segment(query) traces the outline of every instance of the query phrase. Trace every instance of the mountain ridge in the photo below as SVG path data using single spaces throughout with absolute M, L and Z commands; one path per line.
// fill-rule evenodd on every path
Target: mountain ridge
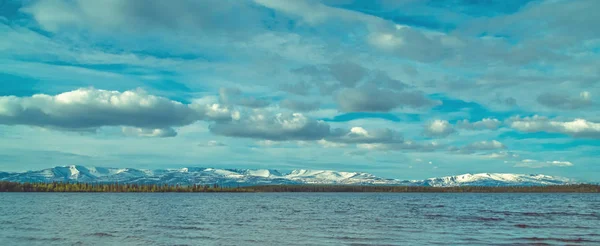
M 347 172 L 328 170 L 318 170 L 298 169 L 287 172 L 271 169 L 227 169 L 196 167 L 188 167 L 173 169 L 145 169 L 98 167 L 89 167 L 77 165 L 68 165 L 33 171 L 9 173 L 0 171 L 0 181 L 25 182 L 77 182 L 90 183 L 94 182 L 109 183 L 166 184 L 174 185 L 211 184 L 217 183 L 227 185 L 238 185 L 242 186 L 259 185 L 302 184 L 360 185 L 432 186 L 437 187 L 468 186 L 536 186 L 574 184 L 573 180 L 561 177 L 537 174 L 487 173 L 466 174 L 451 176 L 437 177 L 421 180 L 406 180 L 382 178 L 366 172 Z

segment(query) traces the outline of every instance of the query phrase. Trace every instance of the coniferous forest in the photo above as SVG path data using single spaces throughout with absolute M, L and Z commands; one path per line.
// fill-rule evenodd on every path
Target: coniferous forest
M 449 193 L 461 193 L 465 192 L 478 193 L 589 193 L 596 193 L 600 192 L 600 185 L 582 184 L 566 185 L 544 186 L 517 186 L 499 187 L 473 186 L 451 187 L 407 186 L 337 185 L 275 185 L 253 186 L 242 187 L 236 186 L 224 186 L 216 184 L 208 185 L 198 185 L 184 186 L 180 185 L 134 184 L 104 183 L 65 183 L 61 182 L 43 183 L 23 183 L 0 181 L 0 192 L 395 192 L 399 193 L 406 192 L 426 192 Z

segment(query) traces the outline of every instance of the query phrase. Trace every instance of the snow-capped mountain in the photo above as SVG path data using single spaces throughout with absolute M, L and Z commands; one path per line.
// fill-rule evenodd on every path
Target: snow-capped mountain
M 266 169 L 224 169 L 191 167 L 178 169 L 163 169 L 153 170 L 126 168 L 87 167 L 73 165 L 71 166 L 61 166 L 42 170 L 19 173 L 10 173 L 0 172 L 0 180 L 18 182 L 48 182 L 57 181 L 62 182 L 66 181 L 73 182 L 110 182 L 146 184 L 178 184 L 182 185 L 203 184 L 242 185 L 242 186 L 272 184 L 337 184 L 360 185 L 398 185 L 443 187 L 456 186 L 514 186 L 559 185 L 573 183 L 573 181 L 565 178 L 543 175 L 510 174 L 492 173 L 468 174 L 420 180 L 404 180 L 380 178 L 368 173 L 358 172 L 342 172 L 326 170 L 294 170 L 290 172 L 284 172 Z
M 467 174 L 427 179 L 423 181 L 422 185 L 425 186 L 444 187 L 455 186 L 507 186 L 514 185 L 525 186 L 548 185 L 558 185 L 574 183 L 572 180 L 566 178 L 539 174 L 532 174 L 528 175 L 520 174 L 496 173 L 480 173 L 478 174 Z

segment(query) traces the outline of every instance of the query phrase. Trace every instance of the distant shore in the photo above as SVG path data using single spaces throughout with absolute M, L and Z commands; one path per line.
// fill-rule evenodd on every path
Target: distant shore
M 441 187 L 419 186 L 387 186 L 365 185 L 275 185 L 253 186 L 241 187 L 221 186 L 217 184 L 207 185 L 195 185 L 187 186 L 173 185 L 139 184 L 99 183 L 63 183 L 59 182 L 45 183 L 23 183 L 0 181 L 0 192 L 88 192 L 93 193 L 102 192 L 135 193 L 186 192 L 190 193 L 211 192 L 318 192 L 389 192 L 400 193 L 421 192 L 444 193 L 600 193 L 600 185 L 583 184 L 565 185 L 537 186 L 507 186 L 499 187 L 477 186 Z

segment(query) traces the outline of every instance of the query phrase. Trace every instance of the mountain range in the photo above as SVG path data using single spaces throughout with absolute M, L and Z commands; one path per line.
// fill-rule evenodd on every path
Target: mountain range
M 198 184 L 212 184 L 248 186 L 253 185 L 310 184 L 355 185 L 391 185 L 444 187 L 459 186 L 531 186 L 572 184 L 574 181 L 566 178 L 539 174 L 480 173 L 415 180 L 386 179 L 365 172 L 343 172 L 327 170 L 307 170 L 301 169 L 288 172 L 266 169 L 224 169 L 191 167 L 176 169 L 159 169 L 155 170 L 126 168 L 84 167 L 86 166 L 71 165 L 18 173 L 0 172 L 0 181 L 25 182 L 59 182 L 112 183 L 117 182 L 121 183 L 185 185 Z

